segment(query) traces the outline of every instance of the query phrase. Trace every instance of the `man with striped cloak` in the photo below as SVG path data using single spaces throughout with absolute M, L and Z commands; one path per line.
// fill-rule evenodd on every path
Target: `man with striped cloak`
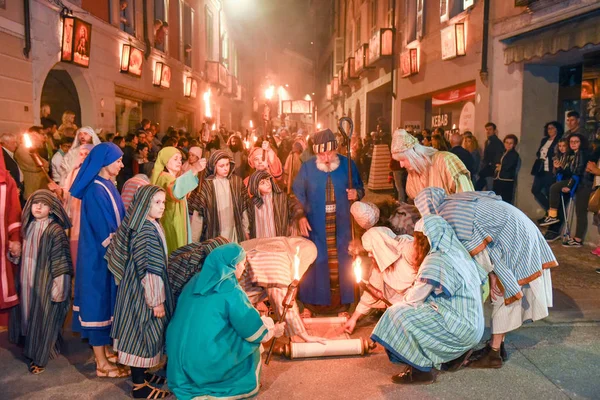
M 431 147 L 421 145 L 416 138 L 403 129 L 398 129 L 393 134 L 391 150 L 393 158 L 400 162 L 401 167 L 407 169 L 408 173 L 406 191 L 409 198 L 414 199 L 420 191 L 427 187 L 439 187 L 443 189 L 449 194 L 475 190 L 468 170 L 459 158 L 451 152 L 437 150 Z
M 248 200 L 248 192 L 242 181 L 238 176 L 233 174 L 235 167 L 231 154 L 218 149 L 211 154 L 206 167 L 207 173 L 201 186 L 199 195 L 190 200 L 190 212 L 197 211 L 201 219 L 199 223 L 201 233 L 201 242 L 221 236 L 232 242 L 240 242 L 248 238 L 248 214 L 247 210 Z
M 473 358 L 480 358 L 468 365 L 479 368 L 500 368 L 507 357 L 503 342 L 506 333 L 517 329 L 526 321 L 530 320 L 534 321 L 548 317 L 548 307 L 552 307 L 552 288 L 550 268 L 558 265 L 555 256 L 537 227 L 525 214 L 515 207 L 505 202 L 492 192 L 472 192 L 449 195 L 439 188 L 426 188 L 414 200 L 422 215 L 434 214 L 443 217 L 454 229 L 458 238 L 470 254 L 489 273 L 492 309 L 491 324 L 492 339 L 488 345 Z
M 313 139 L 314 144 L 313 149 L 317 156 L 310 159 L 303 164 L 293 184 L 293 192 L 303 207 L 308 220 L 301 220 L 299 226 L 302 235 L 309 238 L 317 246 L 318 252 L 316 261 L 306 273 L 299 288 L 299 299 L 306 305 L 305 315 L 315 312 L 346 312 L 349 305 L 355 301 L 354 292 L 355 283 L 348 248 L 351 238 L 351 229 L 350 202 L 364 197 L 364 188 L 356 165 L 346 157 L 337 153 L 337 141 L 333 132 L 328 129 L 314 134 Z M 351 162 L 351 177 L 348 176 L 347 162 Z M 353 188 L 349 189 L 349 177 Z
M 449 363 L 449 370 L 459 369 L 471 353 L 471 349 L 480 341 L 484 330 L 484 322 L 482 298 L 482 284 L 486 282 L 485 272 L 470 256 L 456 236 L 451 226 L 440 217 L 429 215 L 417 222 L 414 235 L 415 265 L 419 267 L 414 285 L 403 294 L 402 299 L 385 312 L 373 331 L 371 338 L 383 346 L 392 362 L 406 365 L 405 371 L 392 377 L 392 382 L 400 384 L 429 384 L 435 381 L 436 369 L 440 369 L 442 364 Z
M 292 225 L 302 218 L 307 219 L 304 215 L 302 207 L 296 199 L 287 195 L 279 186 L 267 171 L 256 171 L 250 176 L 248 184 L 249 201 L 248 205 L 249 229 L 249 234 L 251 239 L 258 238 L 265 238 L 290 235 Z
M 169 392 L 157 388 L 150 383 L 156 380 L 154 376 L 144 373 L 149 368 L 154 367 L 160 363 L 164 345 L 166 328 L 174 310 L 172 296 L 167 275 L 167 242 L 160 221 L 165 210 L 166 194 L 164 189 L 153 185 L 144 185 L 137 191 L 124 219 L 114 236 L 107 250 L 105 258 L 118 286 L 111 336 L 114 340 L 114 347 L 118 354 L 118 363 L 130 366 L 133 385 L 132 398 L 162 398 L 168 396 Z
M 21 313 L 19 318 L 10 322 L 17 324 L 21 334 L 25 339 L 24 355 L 29 361 L 29 372 L 36 374 L 43 372 L 50 358 L 56 357 L 60 351 L 62 327 L 70 306 L 71 294 L 71 279 L 73 272 L 69 241 L 65 231 L 71 227 L 70 221 L 59 199 L 49 190 L 42 189 L 32 193 L 25 206 L 22 218 L 22 232 L 24 239 L 21 261 L 20 283 Z

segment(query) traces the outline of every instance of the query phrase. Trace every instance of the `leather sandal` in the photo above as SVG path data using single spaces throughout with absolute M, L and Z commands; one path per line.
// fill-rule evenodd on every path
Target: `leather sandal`
M 115 366 L 117 367 L 109 369 L 96 368 L 96 373 L 97 377 L 104 378 L 122 378 L 127 377 L 131 374 L 130 370 L 123 368 L 119 366 Z
M 408 367 L 405 371 L 397 375 L 392 376 L 392 382 L 398 384 L 418 385 L 422 385 L 431 384 L 435 382 L 436 378 L 435 370 L 433 368 L 431 371 L 427 372 L 420 371 L 412 367 Z
M 152 386 L 146 381 L 142 384 L 133 384 L 131 395 L 132 398 L 153 399 L 162 399 L 171 396 L 171 392 L 161 389 L 156 388 Z
M 157 385 L 161 386 L 165 384 L 167 379 L 165 377 L 149 373 L 144 374 L 146 378 L 146 382 L 153 385 Z
M 45 371 L 45 368 L 43 367 L 38 366 L 32 361 L 31 361 L 28 368 L 29 372 L 35 375 L 41 374 L 41 373 Z

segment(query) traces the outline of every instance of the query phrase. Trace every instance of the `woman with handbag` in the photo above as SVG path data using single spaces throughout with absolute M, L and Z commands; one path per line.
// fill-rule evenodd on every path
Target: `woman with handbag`
M 537 201 L 543 209 L 547 212 L 549 208 L 549 199 L 550 187 L 555 181 L 552 162 L 554 155 L 556 145 L 563 134 L 563 128 L 561 124 L 556 121 L 545 123 L 544 130 L 544 135 L 536 154 L 536 160 L 533 165 L 531 173 L 534 177 L 532 188 L 532 193 Z

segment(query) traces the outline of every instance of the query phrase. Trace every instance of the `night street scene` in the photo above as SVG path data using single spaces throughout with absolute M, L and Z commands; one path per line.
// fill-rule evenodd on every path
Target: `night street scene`
M 0 0 L 0 399 L 42 400 L 121 399 L 238 400 L 505 399 L 600 399 L 600 0 Z

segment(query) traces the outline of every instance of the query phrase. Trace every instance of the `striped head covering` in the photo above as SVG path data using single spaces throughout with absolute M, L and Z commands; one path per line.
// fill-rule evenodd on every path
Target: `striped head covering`
M 458 246 L 464 250 L 464 248 L 456 236 L 452 228 L 442 217 L 435 215 L 426 215 L 415 224 L 415 232 L 421 232 L 428 238 L 431 248 L 429 254 L 436 252 L 447 253 L 451 251 L 454 246 Z
M 109 269 L 113 274 L 117 282 L 121 281 L 123 274 L 131 253 L 130 248 L 130 241 L 134 232 L 139 232 L 147 218 L 150 208 L 152 199 L 158 192 L 165 192 L 162 188 L 152 185 L 146 185 L 141 187 L 137 190 L 129 207 L 123 221 L 115 233 L 106 252 L 105 259 L 107 260 Z
M 429 215 L 437 215 L 440 207 L 446 197 L 446 193 L 444 189 L 436 187 L 426 187 L 419 193 L 415 199 L 415 204 L 419 211 L 422 216 Z
M 374 204 L 370 202 L 364 202 L 358 201 L 354 202 L 350 208 L 351 213 L 355 220 L 363 229 L 368 230 L 374 226 L 379 220 L 380 215 L 380 211 L 378 207 Z
M 395 233 L 386 227 L 375 227 L 368 230 L 362 237 L 363 248 L 367 251 L 372 253 L 379 269 L 382 272 L 401 258 L 404 257 L 407 261 L 411 259 L 413 252 L 413 238 L 408 235 L 403 235 L 396 237 Z
M 82 199 L 89 185 L 92 184 L 102 169 L 102 168 L 107 166 L 118 160 L 123 156 L 123 152 L 116 144 L 109 142 L 105 142 L 97 145 L 93 148 L 83 163 L 80 170 L 71 187 L 70 192 L 74 198 Z
M 152 171 L 151 182 L 153 185 L 157 182 L 160 175 L 165 169 L 167 164 L 172 157 L 177 154 L 181 154 L 180 150 L 172 146 L 168 146 L 159 151 L 157 158 Z
M 207 161 L 207 165 L 206 169 L 207 171 L 206 175 L 205 180 L 210 180 L 215 179 L 216 169 L 216 165 L 218 161 L 224 158 L 228 158 L 230 162 L 230 169 L 227 178 L 230 178 L 234 172 L 235 168 L 235 163 L 230 153 L 222 150 L 217 150 L 212 153 Z
M 263 204 L 263 200 L 259 190 L 259 185 L 262 180 L 267 179 L 271 180 L 272 190 L 273 193 L 282 193 L 281 189 L 276 183 L 270 173 L 266 171 L 256 171 L 250 176 L 248 184 L 248 191 L 249 195 L 253 202 L 256 207 L 261 208 Z
M 29 198 L 22 212 L 22 221 L 21 228 L 23 237 L 25 237 L 29 223 L 34 219 L 31 211 L 33 204 L 41 202 L 48 205 L 50 209 L 50 217 L 64 229 L 68 229 L 72 226 L 69 218 L 60 201 L 54 193 L 46 189 L 41 189 L 34 192 Z
M 329 129 L 327 129 L 322 131 L 316 132 L 313 137 L 313 152 L 316 154 L 333 150 L 336 150 L 338 146 L 336 138 L 334 133 Z
M 236 267 L 246 256 L 246 251 L 238 244 L 234 243 L 230 243 L 219 247 L 212 251 L 205 260 L 202 270 L 197 279 L 193 289 L 194 294 L 205 295 L 213 293 L 226 292 L 230 291 L 239 284 L 235 276 Z

